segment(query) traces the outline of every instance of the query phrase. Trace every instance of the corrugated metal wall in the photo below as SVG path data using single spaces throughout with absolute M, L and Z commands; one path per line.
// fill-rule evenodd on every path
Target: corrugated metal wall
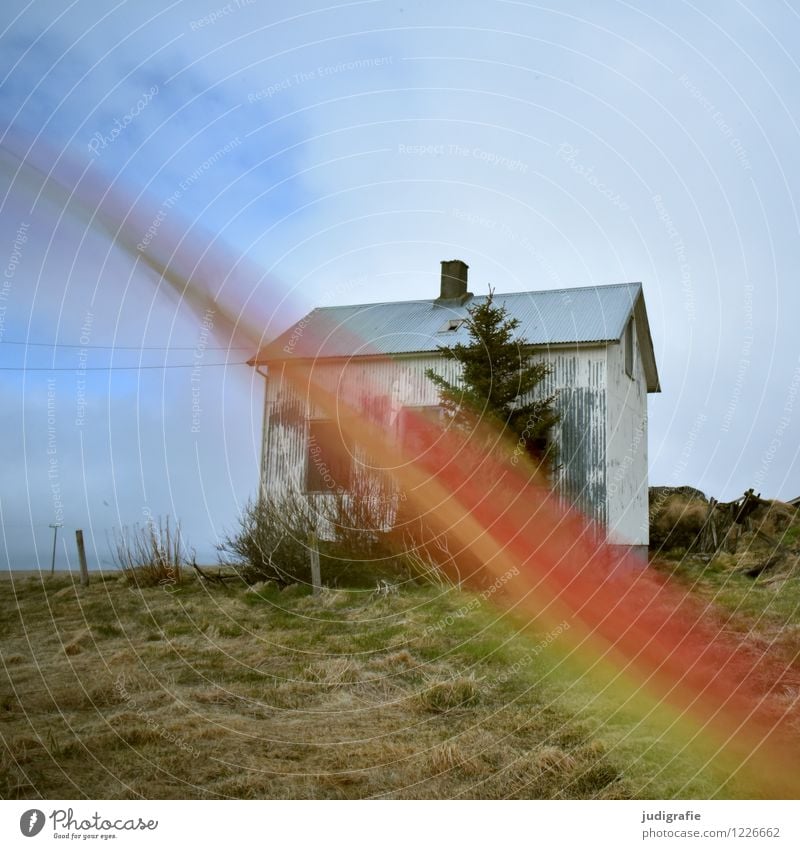
M 606 346 L 587 347 L 552 350 L 545 357 L 554 370 L 540 388 L 543 393 L 558 392 L 557 405 L 561 413 L 561 420 L 554 435 L 558 443 L 561 467 L 556 480 L 567 500 L 605 526 L 606 518 Z M 315 366 L 315 381 L 338 397 L 346 397 L 367 416 L 382 421 L 389 430 L 395 426 L 401 407 L 434 405 L 438 403 L 437 390 L 424 375 L 429 367 L 453 382 L 459 374 L 458 363 L 433 355 L 374 360 L 351 360 L 346 366 L 338 362 L 323 362 Z M 299 397 L 283 376 L 280 364 L 270 367 L 266 400 L 267 407 L 262 485 L 268 493 L 279 494 L 289 486 L 303 492 L 306 463 L 307 418 L 326 417 L 312 401 Z
M 559 460 L 558 485 L 567 502 L 604 527 L 607 519 L 606 500 L 606 384 L 607 380 L 605 348 L 597 347 L 560 352 L 554 351 L 546 358 L 554 370 L 542 387 L 542 393 L 557 392 L 557 406 L 562 418 L 553 435 L 559 447 Z

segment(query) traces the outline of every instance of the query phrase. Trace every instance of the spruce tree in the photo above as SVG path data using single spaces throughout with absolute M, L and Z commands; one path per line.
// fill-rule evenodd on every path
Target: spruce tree
M 494 292 L 490 287 L 488 298 L 468 308 L 466 323 L 471 341 L 441 348 L 442 353 L 463 365 L 460 380 L 455 385 L 428 368 L 426 375 L 438 388 L 442 407 L 452 418 L 454 425 L 472 433 L 476 421 L 490 424 L 497 432 L 504 432 L 548 470 L 553 466 L 557 449 L 549 436 L 559 417 L 555 409 L 555 394 L 539 397 L 535 390 L 552 371 L 549 364 L 531 359 L 529 342 L 514 335 L 521 322 L 509 314 L 505 305 L 495 305 Z

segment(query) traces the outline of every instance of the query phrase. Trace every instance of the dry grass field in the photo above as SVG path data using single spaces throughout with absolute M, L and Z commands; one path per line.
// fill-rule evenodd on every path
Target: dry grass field
M 369 591 L 327 591 L 315 598 L 302 588 L 208 588 L 192 578 L 172 589 L 129 587 L 119 575 L 94 576 L 91 587 L 82 590 L 67 576 L 22 576 L 0 582 L 0 798 L 556 798 L 707 797 L 721 791 L 721 783 L 685 756 L 675 758 L 659 735 L 599 701 L 590 682 L 582 682 L 553 661 L 542 634 L 519 635 L 519 626 L 478 598 L 456 591 L 417 586 L 382 596 Z

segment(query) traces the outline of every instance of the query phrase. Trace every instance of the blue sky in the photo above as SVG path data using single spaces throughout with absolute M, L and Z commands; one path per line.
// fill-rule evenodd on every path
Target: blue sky
M 106 535 L 151 513 L 180 515 L 188 537 L 203 558 L 255 487 L 260 423 L 260 382 L 246 366 L 203 369 L 201 431 L 191 434 L 192 389 L 187 368 L 75 373 L 79 351 L 10 344 L 20 341 L 110 346 L 89 352 L 85 366 L 191 364 L 201 344 L 203 363 L 245 360 L 247 351 L 209 350 L 274 332 L 314 305 L 435 296 L 440 260 L 458 256 L 469 263 L 472 291 L 508 291 L 637 280 L 644 284 L 664 393 L 650 398 L 651 482 L 693 484 L 724 500 L 752 485 L 771 497 L 800 495 L 800 364 L 795 325 L 800 308 L 798 214 L 796 209 L 800 19 L 787 3 L 563 2 L 553 8 L 522 2 L 279 4 L 213 1 L 171 3 L 6 2 L 0 16 L 0 221 L 3 286 L 0 364 L 9 369 L 60 367 L 67 371 L 3 371 L 2 516 L 6 564 L 49 563 L 50 530 L 57 508 L 48 449 L 48 379 L 56 380 L 51 406 L 63 522 L 88 530 L 95 562 L 106 556 Z M 178 269 L 197 292 L 219 296 L 214 337 L 203 341 L 203 297 L 190 304 L 135 256 L 143 239 L 149 255 Z M 125 352 L 119 346 L 187 348 Z M 42 171 L 53 178 L 42 192 Z

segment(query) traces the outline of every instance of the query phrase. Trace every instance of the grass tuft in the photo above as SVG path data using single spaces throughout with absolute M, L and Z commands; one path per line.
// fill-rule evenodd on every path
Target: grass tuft
M 160 586 L 165 587 L 176 587 L 184 581 L 184 568 L 188 562 L 182 541 L 179 522 L 171 527 L 169 517 L 164 521 L 159 517 L 158 523 L 151 521 L 145 526 L 135 525 L 132 529 L 127 527 L 114 533 L 112 552 L 112 559 L 128 584 L 140 588 Z
M 426 710 L 436 713 L 445 713 L 469 707 L 477 703 L 479 698 L 479 691 L 477 683 L 474 678 L 462 676 L 451 680 L 434 683 L 419 694 L 420 705 Z

